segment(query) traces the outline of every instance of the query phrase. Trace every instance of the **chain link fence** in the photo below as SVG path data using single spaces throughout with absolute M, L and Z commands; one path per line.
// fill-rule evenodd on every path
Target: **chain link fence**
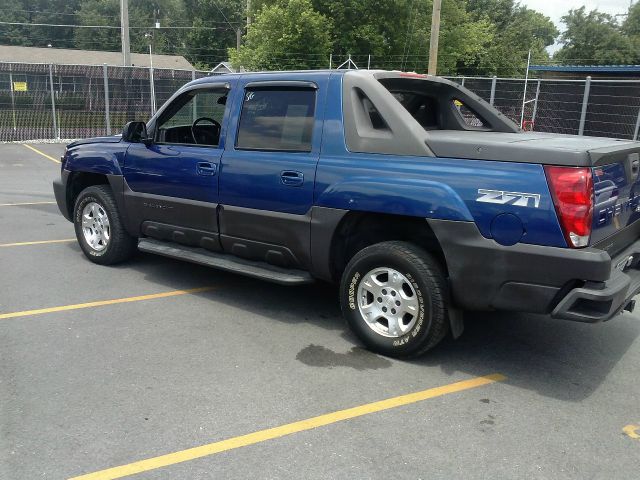
M 38 139 L 71 139 L 119 133 L 126 122 L 133 120 L 147 120 L 176 90 L 189 81 L 206 76 L 206 72 L 186 70 L 153 69 L 137 67 L 4 63 L 0 62 L 0 141 L 22 141 Z
M 640 80 L 605 80 L 588 78 L 584 80 L 552 79 L 530 79 L 525 85 L 525 79 L 484 78 L 471 77 L 448 77 L 473 91 L 518 124 L 522 123 L 524 130 L 544 132 L 607 137 L 637 140 L 640 126 Z
M 209 75 L 208 72 L 137 67 L 8 63 L 0 62 L 0 141 L 23 141 L 39 139 L 71 139 L 119 133 L 126 122 L 133 120 L 146 120 L 180 87 L 191 80 Z M 525 83 L 524 79 L 503 78 L 449 77 L 476 93 L 518 124 L 522 123 L 524 129 L 533 131 L 600 136 L 627 139 L 637 139 L 640 125 L 640 80 L 599 80 L 532 79 Z M 370 57 L 354 59 L 350 57 L 342 62 L 333 62 L 333 68 L 380 68 Z

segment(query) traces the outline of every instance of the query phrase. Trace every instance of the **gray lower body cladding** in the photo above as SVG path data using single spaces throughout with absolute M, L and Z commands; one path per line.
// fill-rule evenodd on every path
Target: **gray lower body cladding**
M 608 320 L 630 304 L 631 298 L 640 291 L 640 241 L 635 228 L 620 235 L 620 241 L 605 248 L 571 249 L 522 244 L 506 247 L 482 236 L 473 222 L 427 220 L 442 247 L 445 258 L 454 305 L 465 310 L 506 310 L 550 314 L 554 317 L 579 321 L 594 322 Z M 250 237 L 259 235 L 255 228 L 262 227 L 261 233 L 272 232 L 275 240 L 288 239 L 288 247 L 297 246 L 285 251 L 297 259 L 298 268 L 309 270 L 314 277 L 328 280 L 332 279 L 330 251 L 331 241 L 338 225 L 348 211 L 314 207 L 309 215 L 291 220 L 289 215 L 281 214 L 257 225 L 240 216 L 229 224 L 254 230 L 241 232 Z M 140 208 L 129 211 L 122 193 L 127 189 L 122 177 L 107 176 L 132 235 L 139 236 L 141 227 Z M 58 205 L 65 218 L 70 219 L 70 194 L 67 184 L 69 173 L 64 169 L 60 179 L 54 181 L 53 188 Z M 217 231 L 218 224 L 215 220 L 217 204 L 209 208 L 211 226 L 206 230 L 232 241 L 231 237 Z M 258 215 L 260 211 L 229 207 L 229 213 Z M 311 226 L 300 228 L 302 219 Z M 181 220 L 185 220 L 183 209 L 179 208 Z M 264 255 L 251 255 L 265 261 Z M 178 224 L 172 217 L 168 224 Z
M 608 253 L 597 248 L 571 249 L 522 244 L 506 247 L 482 236 L 474 223 L 430 220 L 430 224 L 442 247 L 446 258 L 453 300 L 456 305 L 467 310 L 497 310 L 520 311 L 549 314 L 556 318 L 588 322 L 605 321 L 619 313 L 640 289 L 640 270 L 635 269 L 640 262 L 640 239 L 636 241 L 612 260 Z M 628 260 L 624 272 L 615 267 L 624 259 Z
M 61 177 L 53 181 L 53 189 L 55 198 L 59 209 L 62 214 L 68 221 L 72 221 L 72 215 L 69 209 L 69 201 L 67 189 L 67 185 L 68 179 L 70 172 L 66 170 L 62 170 Z

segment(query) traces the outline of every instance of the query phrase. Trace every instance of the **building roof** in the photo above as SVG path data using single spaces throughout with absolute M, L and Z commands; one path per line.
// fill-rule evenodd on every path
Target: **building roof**
M 123 61 L 121 52 L 96 51 L 86 50 L 29 47 L 0 45 L 0 62 L 38 63 L 69 64 L 98 65 L 106 65 L 121 66 Z M 153 66 L 157 68 L 196 70 L 183 56 L 153 54 Z M 131 62 L 133 66 L 150 67 L 149 55 L 132 53 Z
M 530 65 L 529 71 L 552 72 L 577 73 L 589 73 L 612 74 L 619 74 L 640 73 L 640 65 Z

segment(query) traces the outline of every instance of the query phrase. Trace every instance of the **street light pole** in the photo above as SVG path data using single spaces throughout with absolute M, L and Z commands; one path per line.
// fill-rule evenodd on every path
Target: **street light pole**
M 429 75 L 436 75 L 437 71 L 438 57 L 438 50 L 440 26 L 441 8 L 441 0 L 433 0 L 433 7 L 431 31 L 430 42 L 429 58 L 428 71 Z
M 131 64 L 130 42 L 129 33 L 129 21 L 128 4 L 128 0 L 120 0 L 121 20 L 121 39 L 123 59 L 123 66 L 130 66 Z

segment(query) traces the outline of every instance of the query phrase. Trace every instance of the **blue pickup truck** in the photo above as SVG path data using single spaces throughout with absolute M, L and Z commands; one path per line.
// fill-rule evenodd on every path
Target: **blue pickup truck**
M 195 80 L 177 91 L 148 123 L 130 122 L 121 135 L 71 142 L 62 158 L 61 176 L 53 185 L 60 212 L 74 224 L 79 245 L 90 260 L 103 265 L 124 261 L 138 250 L 201 264 L 288 285 L 298 285 L 320 280 L 338 283 L 341 306 L 348 325 L 368 348 L 386 355 L 409 358 L 426 352 L 450 332 L 456 337 L 462 333 L 464 310 L 505 310 L 544 313 L 556 318 L 586 322 L 604 321 L 634 307 L 633 297 L 640 289 L 640 144 L 629 141 L 525 132 L 472 92 L 442 78 L 397 72 L 336 70 L 226 75 Z

